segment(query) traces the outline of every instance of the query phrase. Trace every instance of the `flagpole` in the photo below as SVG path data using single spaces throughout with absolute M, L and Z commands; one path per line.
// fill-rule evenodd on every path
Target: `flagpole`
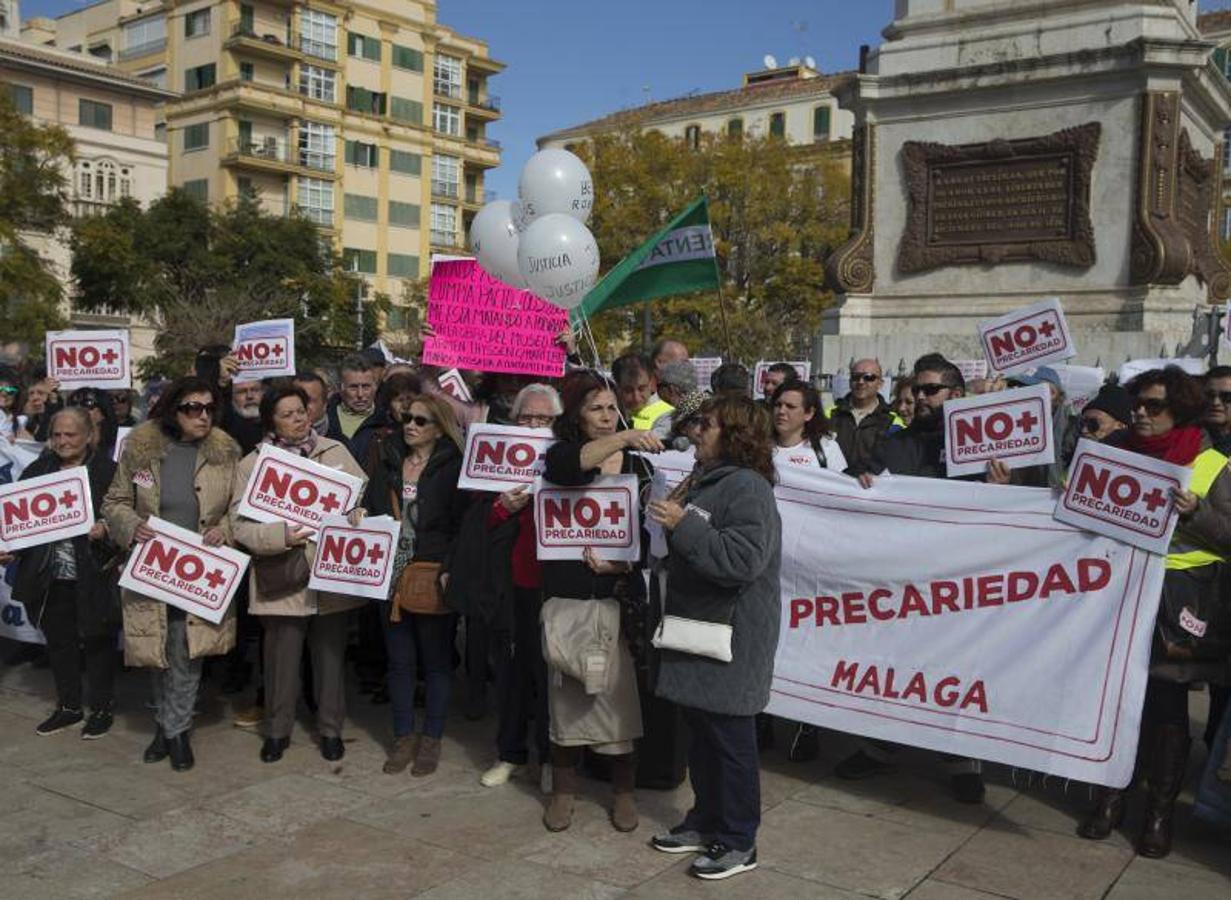
M 725 340 L 727 361 L 734 361 L 729 325 L 724 294 L 723 295 L 722 280 L 720 277 L 718 283 L 718 293 L 721 321 Z

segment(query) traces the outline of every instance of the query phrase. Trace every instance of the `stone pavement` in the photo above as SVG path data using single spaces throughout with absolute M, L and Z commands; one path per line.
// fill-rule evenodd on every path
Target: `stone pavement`
M 758 871 L 721 883 L 701 883 L 685 875 L 689 859 L 657 853 L 645 845 L 652 832 L 676 823 L 690 802 L 689 790 L 638 793 L 643 825 L 632 835 L 617 834 L 606 821 L 604 787 L 589 782 L 571 831 L 552 836 L 539 824 L 542 802 L 533 773 L 502 788 L 483 789 L 476 777 L 492 760 L 494 721 L 451 721 L 441 769 L 432 777 L 388 776 L 381 773 L 388 709 L 354 694 L 345 760 L 331 765 L 320 758 L 302 719 L 285 759 L 271 766 L 258 761 L 259 736 L 230 726 L 231 698 L 220 698 L 208 684 L 193 741 L 198 765 L 188 774 L 140 762 L 151 732 L 144 673 L 125 673 L 116 728 L 102 741 L 83 742 L 76 731 L 38 738 L 33 727 L 50 711 L 51 684 L 49 671 L 26 664 L 0 671 L 0 897 L 27 899 L 119 896 L 135 898 L 476 898 L 581 898 L 798 897 L 851 900 L 861 897 L 969 900 L 988 897 L 1225 900 L 1231 896 L 1231 844 L 1189 816 L 1190 793 L 1184 797 L 1177 850 L 1164 862 L 1135 858 L 1123 834 L 1103 843 L 1084 842 L 1072 833 L 1086 790 L 1052 781 L 1027 785 L 1004 768 L 992 766 L 986 805 L 968 808 L 949 799 L 945 779 L 924 754 L 908 754 L 898 775 L 852 785 L 831 776 L 832 764 L 851 748 L 849 737 L 825 735 L 821 761 L 792 765 L 780 749 L 767 753 L 763 766 L 764 819 Z

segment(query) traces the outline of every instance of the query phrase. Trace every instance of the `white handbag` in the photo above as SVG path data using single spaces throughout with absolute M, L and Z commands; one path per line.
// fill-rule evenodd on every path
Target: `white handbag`
M 657 629 L 651 639 L 651 645 L 657 649 L 666 649 L 714 659 L 729 663 L 732 659 L 731 645 L 733 629 L 731 623 L 713 622 L 665 614 L 667 575 L 665 569 L 660 569 L 658 573 L 660 601 L 664 610 Z

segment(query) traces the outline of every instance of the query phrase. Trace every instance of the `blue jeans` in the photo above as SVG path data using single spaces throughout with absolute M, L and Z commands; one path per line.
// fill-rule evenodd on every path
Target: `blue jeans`
M 395 738 L 414 734 L 414 696 L 418 665 L 422 665 L 426 686 L 426 706 L 423 735 L 438 738 L 443 735 L 451 691 L 455 632 L 457 623 L 457 614 L 424 615 L 402 612 L 400 622 L 392 623 L 389 619 L 389 608 L 382 603 L 380 614 L 388 657 L 387 681 L 393 717 Z

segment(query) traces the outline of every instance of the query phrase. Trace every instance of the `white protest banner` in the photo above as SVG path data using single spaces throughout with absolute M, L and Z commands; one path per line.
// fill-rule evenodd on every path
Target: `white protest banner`
M 765 397 L 765 380 L 771 367 L 781 363 L 777 361 L 761 361 L 756 364 L 753 384 L 754 396 L 761 398 Z M 811 379 L 811 361 L 787 361 L 786 364 L 794 368 L 797 376 L 800 380 L 810 383 Z
M 1127 361 L 1118 368 L 1117 377 L 1119 384 L 1124 385 L 1138 375 L 1154 369 L 1164 369 L 1170 366 L 1178 367 L 1190 375 L 1197 376 L 1203 375 L 1207 368 L 1207 363 L 1204 359 L 1188 357 L 1136 359 Z
M 698 389 L 705 391 L 710 391 L 711 376 L 723 363 L 722 357 L 696 357 L 687 360 L 692 364 L 697 377 Z
M 231 352 L 241 367 L 233 379 L 237 382 L 253 381 L 267 378 L 292 377 L 296 374 L 294 320 L 288 318 L 262 321 L 236 325 Z
M 135 545 L 119 580 L 121 587 L 178 608 L 214 624 L 221 622 L 248 566 L 249 556 L 226 546 L 206 547 L 199 535 L 151 515 L 146 524 L 156 533 L 154 537 Z
M 8 566 L 0 567 L 0 602 L 0 637 L 26 643 L 46 643 L 43 634 L 30 620 L 23 605 L 13 599 L 9 580 L 16 568 L 16 564 Z
M 1055 462 L 1055 453 L 1049 385 L 1042 384 L 946 401 L 943 406 L 947 476 L 952 477 L 986 472 L 990 461 L 999 460 L 1012 469 Z
M 476 423 L 467 430 L 462 468 L 457 485 L 462 489 L 496 492 L 507 491 L 522 485 L 531 486 L 544 470 L 546 450 L 555 442 L 552 430 L 544 428 L 528 428 L 480 423 Z
M 968 382 L 978 379 L 986 378 L 988 373 L 988 364 L 986 360 L 962 359 L 964 360 L 951 360 L 952 364 L 956 366 L 962 374 L 964 381 Z
M 53 542 L 87 533 L 93 527 L 94 519 L 88 472 L 84 465 L 0 486 L 0 549 L 10 551 Z
M 112 454 L 112 461 L 118 463 L 122 455 L 126 441 L 133 428 L 131 427 L 118 427 L 117 430 L 115 445 Z
M 70 391 L 80 387 L 93 387 L 101 389 L 127 389 L 131 386 L 129 330 L 106 330 L 48 331 L 45 338 L 47 377 L 58 380 L 62 391 Z
M 535 485 L 535 519 L 537 535 L 537 558 L 541 560 L 582 560 L 585 547 L 592 547 L 599 559 L 634 561 L 640 557 L 640 528 L 638 500 L 638 481 L 636 475 L 609 475 L 596 477 L 589 485 L 578 487 L 561 487 L 539 478 Z
M 469 388 L 459 370 L 455 368 L 447 371 L 437 376 L 438 385 L 443 392 L 464 403 L 472 403 L 473 399 Z
M 979 337 L 991 369 L 1001 374 L 1012 374 L 1047 363 L 1062 361 L 1075 356 L 1076 352 L 1059 299 L 1054 298 L 1024 307 L 992 320 L 978 324 Z
M 309 589 L 384 600 L 388 599 L 394 557 L 401 526 L 399 522 L 388 516 L 364 518 L 358 527 L 351 527 L 346 517 L 332 516 L 323 520 L 310 573 Z
M 1054 512 L 1056 520 L 1108 536 L 1158 554 L 1166 554 L 1176 522 L 1172 491 L 1188 488 L 1193 469 L 1157 460 L 1144 455 L 1083 439 L 1078 442 L 1070 468 L 1065 492 L 1056 503 Z
M 259 522 L 285 522 L 317 529 L 324 517 L 347 512 L 360 504 L 365 480 L 266 444 L 261 443 L 256 464 L 246 485 L 238 509 L 240 514 Z
M 897 476 L 877 479 L 873 489 L 863 490 L 854 480 L 823 471 L 783 468 L 777 490 L 783 537 L 780 635 L 768 713 L 833 729 L 1116 787 L 1128 783 L 1134 764 L 1154 619 L 1162 586 L 1163 559 L 1125 544 L 1054 521 L 1051 491 Z M 911 547 L 911 553 L 885 554 L 885 546 Z

